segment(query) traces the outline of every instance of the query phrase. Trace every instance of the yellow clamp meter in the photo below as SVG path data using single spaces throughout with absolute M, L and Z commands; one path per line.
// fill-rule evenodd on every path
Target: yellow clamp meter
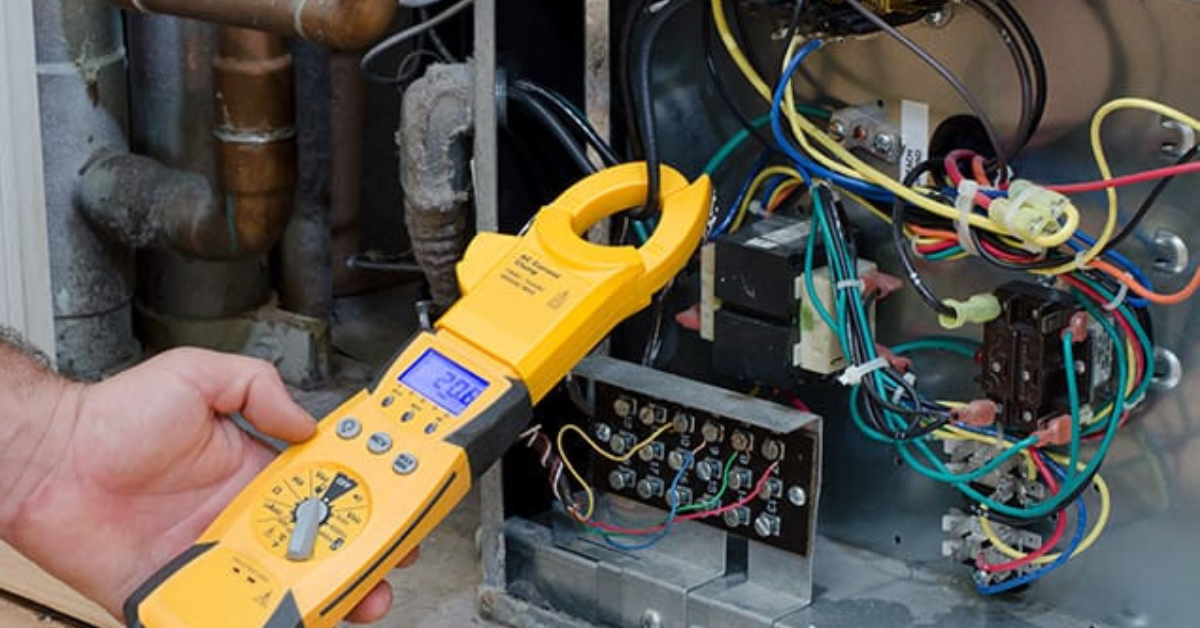
M 418 333 L 373 383 L 324 418 L 314 439 L 288 449 L 251 482 L 191 547 L 136 591 L 124 606 L 129 628 L 333 628 L 401 558 L 409 553 L 466 494 L 472 482 L 503 454 L 529 422 L 533 406 L 618 323 L 648 304 L 653 294 L 683 267 L 700 240 L 711 201 L 711 184 L 704 176 L 691 185 L 675 169 L 662 168 L 662 213 L 652 237 L 641 248 L 600 246 L 583 240 L 582 233 L 602 218 L 643 203 L 646 190 L 645 164 L 624 164 L 583 179 L 542 210 L 524 235 L 478 234 L 457 269 L 463 296 L 436 324 L 436 331 Z

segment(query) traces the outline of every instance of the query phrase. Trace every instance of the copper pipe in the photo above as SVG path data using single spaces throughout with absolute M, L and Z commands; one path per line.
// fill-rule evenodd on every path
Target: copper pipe
M 296 151 L 292 60 L 283 39 L 277 35 L 234 27 L 221 27 L 217 52 L 213 55 L 214 135 L 217 147 L 218 179 L 216 190 L 202 174 L 168 168 L 150 158 L 118 153 L 99 154 L 83 170 L 78 191 L 84 213 L 98 226 L 130 246 L 168 248 L 191 257 L 212 260 L 244 259 L 268 252 L 280 238 L 293 209 L 296 174 Z
M 123 8 L 149 14 L 160 13 L 202 20 L 220 24 L 259 29 L 280 35 L 300 37 L 332 48 L 352 50 L 363 48 L 379 39 L 390 24 L 397 9 L 396 0 L 109 0 L 114 4 Z
M 213 60 L 215 117 L 214 134 L 218 141 L 221 184 L 226 196 L 226 214 L 232 216 L 236 235 L 235 250 L 265 251 L 275 244 L 287 222 L 293 206 L 296 169 L 295 115 L 293 61 L 283 38 L 269 33 L 234 27 L 222 27 L 219 32 L 218 51 Z

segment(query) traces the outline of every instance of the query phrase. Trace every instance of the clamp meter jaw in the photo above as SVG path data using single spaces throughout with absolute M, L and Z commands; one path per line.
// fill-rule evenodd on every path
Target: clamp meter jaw
M 369 387 L 350 398 L 321 421 L 317 436 L 284 452 L 241 492 L 192 547 L 144 584 L 126 603 L 125 618 L 130 628 L 332 628 L 446 516 L 468 491 L 473 481 L 499 459 L 529 422 L 534 404 L 622 319 L 648 304 L 652 294 L 683 266 L 699 242 L 711 201 L 711 186 L 705 177 L 690 185 L 676 170 L 663 168 L 663 211 L 654 235 L 641 248 L 597 246 L 580 238 L 595 221 L 643 202 L 645 191 L 645 165 L 625 164 L 585 178 L 540 212 L 528 231 L 519 237 L 483 233 L 473 241 L 458 269 L 464 295 L 438 322 L 435 331 L 418 333 Z

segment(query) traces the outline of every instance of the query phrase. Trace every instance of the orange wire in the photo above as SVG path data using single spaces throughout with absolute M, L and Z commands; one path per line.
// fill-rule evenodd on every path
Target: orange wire
M 910 224 L 906 226 L 916 235 L 941 239 L 957 240 L 957 236 L 955 233 L 948 231 L 935 229 Z
M 1200 267 L 1197 268 L 1188 284 L 1177 292 L 1169 294 L 1159 294 L 1148 289 L 1110 263 L 1097 258 L 1089 262 L 1087 266 L 1104 272 L 1125 285 L 1134 293 L 1150 301 L 1158 304 L 1171 305 L 1180 303 L 1191 297 L 1200 287 Z
M 992 184 L 986 172 L 985 165 L 985 159 L 979 155 L 975 155 L 971 161 L 973 175 L 977 183 L 984 186 L 991 186 Z
M 783 184 L 780 190 L 776 192 L 773 202 L 766 208 L 765 215 L 769 216 L 799 187 L 800 183 L 795 181 L 795 183 Z

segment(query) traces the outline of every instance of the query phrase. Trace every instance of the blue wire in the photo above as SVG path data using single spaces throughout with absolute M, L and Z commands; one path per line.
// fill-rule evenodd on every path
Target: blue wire
M 828 180 L 845 189 L 869 199 L 885 202 L 893 202 L 895 196 L 881 187 L 828 169 L 808 157 L 793 145 L 783 129 L 782 120 L 783 100 L 792 76 L 797 72 L 802 62 L 823 44 L 822 40 L 814 39 L 803 46 L 792 59 L 783 74 L 775 90 L 770 114 L 772 130 L 780 147 L 790 159 L 794 161 L 798 169 L 803 169 L 818 177 Z
M 1148 276 L 1131 260 L 1118 252 L 1110 250 L 1104 253 L 1103 257 L 1130 273 L 1138 283 L 1150 290 L 1154 289 Z M 1082 245 L 1072 240 L 1066 243 L 1075 251 L 1082 251 L 1094 245 L 1096 240 L 1085 233 L 1078 231 L 1073 235 L 1080 240 Z M 1148 307 L 1149 302 L 1145 299 L 1130 293 L 1125 300 L 1138 309 Z
M 755 176 L 766 166 L 773 152 L 769 150 L 764 150 L 751 168 L 740 189 L 739 193 L 721 222 L 710 232 L 708 239 L 713 239 L 725 233 L 732 223 L 737 213 L 739 207 L 747 194 Z
M 1081 496 L 1076 500 L 1077 512 L 1077 519 L 1075 532 L 1067 548 L 1060 552 L 1056 560 L 1037 570 L 1027 573 L 1022 576 L 994 585 L 977 585 L 978 592 L 984 595 L 993 595 L 1009 591 L 1018 587 L 1028 584 L 1045 576 L 1059 568 L 1071 558 L 1081 543 L 1086 529 L 1088 520 L 1086 504 Z M 1051 461 L 1047 460 L 1059 477 L 1065 477 L 1065 473 Z
M 604 537 L 607 544 L 616 549 L 624 551 L 639 551 L 647 549 L 657 544 L 670 533 L 677 516 L 679 506 L 676 491 L 679 483 L 693 462 L 695 456 L 689 451 L 684 453 L 684 461 L 671 482 L 667 494 L 670 507 L 668 517 L 660 531 L 641 543 L 627 544 L 616 541 L 611 534 L 605 534 Z

